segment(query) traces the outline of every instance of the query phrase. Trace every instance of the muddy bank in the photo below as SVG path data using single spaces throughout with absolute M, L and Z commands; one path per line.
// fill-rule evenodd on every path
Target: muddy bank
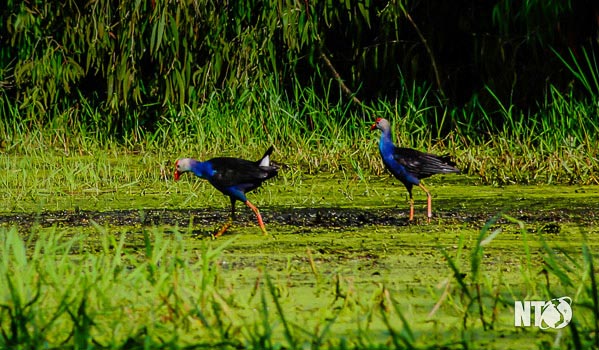
M 187 227 L 191 224 L 201 226 L 219 225 L 229 217 L 229 210 L 205 209 L 185 210 L 163 209 L 149 209 L 144 210 L 82 211 L 46 211 L 39 213 L 10 213 L 0 214 L 0 225 L 7 226 L 15 225 L 24 228 L 37 224 L 46 227 L 52 226 L 67 227 L 87 226 L 94 222 L 100 225 L 121 226 L 142 226 L 165 225 Z M 405 226 L 410 224 L 407 218 L 407 211 L 400 209 L 310 208 L 262 208 L 261 212 L 266 223 L 302 227 L 359 227 L 368 225 Z M 597 210 L 576 208 L 576 209 L 534 210 L 527 211 L 522 209 L 504 212 L 506 214 L 528 223 L 584 223 L 599 222 Z M 438 222 L 439 218 L 444 223 L 451 224 L 485 222 L 498 213 L 496 212 L 468 212 L 463 209 L 453 211 L 435 211 L 432 222 Z M 239 208 L 235 224 L 253 224 L 255 219 L 251 211 Z M 425 213 L 417 213 L 415 223 L 417 224 L 426 222 Z

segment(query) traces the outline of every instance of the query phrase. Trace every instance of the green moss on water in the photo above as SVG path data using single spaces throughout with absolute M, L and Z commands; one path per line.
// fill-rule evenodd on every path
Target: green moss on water
M 251 327 L 262 322 L 261 308 L 263 295 L 270 309 L 274 330 L 273 340 L 285 344 L 285 338 L 270 295 L 264 284 L 267 276 L 273 280 L 278 301 L 283 308 L 287 322 L 291 322 L 296 332 L 318 333 L 330 320 L 334 319 L 329 332 L 335 336 L 325 342 L 330 345 L 337 344 L 337 339 L 366 339 L 373 344 L 388 344 L 390 330 L 381 317 L 381 312 L 388 312 L 393 326 L 400 330 L 403 324 L 386 297 L 393 298 L 421 346 L 465 341 L 475 347 L 501 349 L 507 346 L 534 349 L 541 342 L 553 342 L 558 333 L 533 329 L 521 330 L 513 327 L 513 308 L 509 305 L 513 300 L 542 299 L 546 289 L 572 296 L 575 290 L 564 285 L 555 277 L 542 273 L 547 253 L 542 244 L 543 239 L 565 260 L 565 254 L 579 261 L 583 238 L 578 225 L 566 224 L 558 235 L 530 232 L 527 236 L 531 259 L 526 258 L 522 233 L 517 225 L 505 223 L 496 225 L 503 230 L 484 250 L 480 279 L 471 281 L 470 256 L 480 230 L 469 225 L 433 224 L 400 227 L 374 226 L 337 229 L 292 227 L 274 224 L 268 225 L 272 236 L 264 237 L 256 227 L 242 225 L 232 230 L 228 236 L 216 241 L 183 234 L 178 238 L 191 254 L 191 272 L 201 276 L 202 272 L 192 267 L 194 261 L 200 261 L 206 248 L 214 250 L 226 243 L 226 248 L 213 264 L 217 277 L 217 294 L 225 300 L 228 309 L 223 317 L 237 327 Z M 123 238 L 123 252 L 144 261 L 144 231 L 152 241 L 175 241 L 169 227 L 140 228 L 134 227 L 83 228 L 74 230 L 66 228 L 60 231 L 87 235 L 79 244 L 73 247 L 72 256 L 96 255 L 115 250 L 119 240 Z M 484 320 L 493 324 L 493 329 L 483 330 L 475 306 L 469 307 L 443 254 L 443 250 L 455 261 L 468 285 L 479 282 L 484 292 Z M 598 251 L 597 229 L 593 227 L 586 235 L 591 249 Z M 588 310 L 580 308 L 575 312 L 579 318 L 589 318 Z M 135 318 L 142 323 L 151 321 L 138 314 Z M 130 313 L 144 312 L 132 305 Z M 40 230 L 55 233 L 55 227 Z M 157 230 L 166 236 L 156 237 Z M 184 283 L 176 288 L 188 289 Z
M 73 259 L 61 262 L 70 265 L 101 254 L 128 261 L 125 268 L 140 279 L 131 286 L 143 286 L 154 303 L 166 305 L 157 319 L 145 315 L 152 307 L 151 299 L 141 304 L 136 293 L 123 291 L 123 305 L 128 297 L 135 302 L 127 307 L 128 318 L 122 322 L 114 309 L 104 310 L 101 301 L 91 306 L 98 318 L 97 331 L 120 324 L 118 339 L 133 337 L 141 330 L 127 326 L 132 320 L 164 338 L 172 327 L 185 329 L 181 344 L 193 344 L 205 330 L 200 313 L 190 311 L 216 308 L 229 330 L 218 336 L 246 346 L 270 324 L 274 347 L 289 346 L 282 319 L 276 312 L 275 297 L 299 342 L 309 348 L 322 333 L 322 345 L 335 348 L 344 342 L 356 347 L 393 345 L 395 332 L 405 335 L 404 317 L 414 335 L 413 344 L 418 347 L 539 349 L 548 344 L 573 342 L 569 331 L 541 331 L 536 328 L 514 328 L 513 300 L 544 300 L 551 296 L 569 295 L 578 303 L 588 299 L 582 245 L 586 244 L 591 252 L 599 251 L 598 187 L 589 186 L 542 185 L 497 187 L 482 185 L 475 178 L 464 176 L 437 176 L 425 182 L 433 195 L 433 220 L 427 224 L 424 193 L 415 188 L 416 222 L 407 223 L 408 203 L 404 186 L 387 176 L 359 178 L 347 172 L 314 177 L 286 170 L 249 197 L 263 212 L 270 236 L 262 236 L 250 210 L 239 204 L 239 218 L 223 238 L 214 241 L 209 237 L 227 218 L 229 201 L 206 182 L 190 176 L 177 183 L 163 176 L 171 170 L 157 162 L 149 173 L 146 166 L 131 167 L 128 160 L 116 160 L 94 171 L 96 175 L 86 175 L 89 165 L 79 162 L 41 167 L 24 163 L 20 169 L 12 169 L 2 181 L 2 212 L 4 229 L 16 227 L 32 252 L 39 235 L 61 235 L 63 242 L 79 236 L 68 252 Z M 181 270 L 202 277 L 209 273 L 198 266 L 208 250 L 224 249 L 210 261 L 214 290 L 205 293 L 189 279 L 173 280 L 169 285 L 189 297 L 179 305 L 173 289 L 153 291 L 144 273 L 148 268 L 148 242 L 159 245 L 163 241 L 182 245 L 191 254 L 181 261 Z M 26 222 L 16 217 L 14 213 L 74 213 L 80 211 L 100 212 L 137 209 L 140 219 L 150 209 L 180 210 L 201 209 L 218 214 L 208 224 L 167 224 L 134 218 L 95 226 L 91 220 L 81 221 Z M 393 222 L 367 223 L 347 218 L 305 226 L 283 218 L 305 216 L 308 224 L 314 207 L 322 212 L 348 210 L 394 218 Z M 577 303 L 574 314 L 584 335 L 592 338 L 592 310 Z M 480 271 L 472 272 L 472 261 L 481 230 L 499 233 L 482 247 Z M 482 292 L 484 330 L 477 301 L 472 302 L 458 282 L 461 278 L 471 294 L 477 285 Z M 487 221 L 503 213 L 502 217 L 485 228 Z M 274 290 L 267 288 L 267 276 L 273 281 Z M 558 273 L 569 275 L 569 285 Z M 49 289 L 64 293 L 60 285 Z M 155 268 L 169 260 L 163 257 Z M 3 304 L 10 298 L 4 291 Z M 522 227 L 508 218 L 520 220 Z M 450 268 L 451 260 L 459 273 Z

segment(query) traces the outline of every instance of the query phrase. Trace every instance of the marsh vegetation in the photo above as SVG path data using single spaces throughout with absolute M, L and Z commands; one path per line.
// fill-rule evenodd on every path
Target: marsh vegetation
M 431 178 L 427 183 L 435 196 L 434 221 L 426 224 L 424 195 L 416 194 L 416 224 L 408 223 L 406 189 L 388 177 L 366 174 L 360 179 L 352 170 L 310 175 L 289 169 L 252 196 L 261 207 L 270 235 L 263 237 L 249 210 L 240 209 L 236 225 L 224 236 L 214 241 L 211 236 L 228 215 L 228 200 L 204 181 L 194 179 L 176 183 L 157 166 L 147 172 L 127 168 L 140 160 L 138 154 L 96 160 L 84 175 L 71 177 L 48 169 L 6 169 L 3 205 L 7 209 L 0 214 L 3 295 L 3 344 L 10 347 L 27 346 L 57 348 L 241 348 L 338 348 L 393 347 L 498 348 L 593 347 L 595 314 L 593 299 L 593 253 L 598 247 L 596 219 L 599 196 L 593 185 L 490 185 L 473 176 L 454 175 Z M 513 326 L 513 300 L 546 299 L 564 295 L 574 298 L 574 326 L 561 330 L 518 329 Z M 32 156 L 4 157 L 4 161 L 27 164 Z M 71 169 L 85 164 L 75 154 Z M 114 176 L 102 182 L 98 170 Z M 60 163 L 70 158 L 60 156 L 48 164 Z
M 66 2 L 9 0 L 0 14 L 0 349 L 388 349 L 599 349 L 599 304 L 597 256 L 599 245 L 599 82 L 595 2 L 483 2 L 383 1 L 358 1 L 335 7 L 331 1 L 255 1 L 223 2 L 203 1 Z M 172 177 L 175 158 L 228 156 L 257 159 L 268 146 L 275 145 L 272 160 L 282 165 L 279 176 L 248 197 L 260 208 L 270 235 L 262 236 L 249 209 L 240 207 L 235 225 L 217 241 L 211 236 L 228 216 L 229 200 L 205 182 L 191 177 L 176 184 Z M 452 157 L 463 173 L 426 179 L 433 196 L 433 219 L 427 224 L 424 194 L 415 192 L 415 222 L 409 223 L 406 189 L 385 172 L 377 150 L 378 136 L 368 130 L 377 116 L 390 120 L 395 144 Z M 514 327 L 514 301 L 545 301 L 564 296 L 572 298 L 572 321 L 564 328 Z

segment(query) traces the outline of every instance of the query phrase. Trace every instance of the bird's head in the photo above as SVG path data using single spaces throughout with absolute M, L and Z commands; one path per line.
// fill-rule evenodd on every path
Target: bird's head
M 177 160 L 175 163 L 175 168 L 174 177 L 175 181 L 178 181 L 181 175 L 182 174 L 186 172 L 191 171 L 191 159 L 189 158 L 184 158 Z
M 377 118 L 375 122 L 371 127 L 371 131 L 372 130 L 378 129 L 382 131 L 389 130 L 390 128 L 390 126 L 389 121 L 383 118 Z

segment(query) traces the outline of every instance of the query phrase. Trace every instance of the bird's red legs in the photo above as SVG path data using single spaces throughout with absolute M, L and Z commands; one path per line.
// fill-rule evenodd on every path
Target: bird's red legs
M 268 235 L 264 224 L 261 215 L 256 207 L 248 200 L 245 203 L 248 207 L 252 209 L 257 217 L 258 223 L 264 235 Z M 233 219 L 234 215 L 234 203 L 232 206 L 232 215 L 229 219 L 221 228 L 218 232 L 214 234 L 214 238 L 218 238 L 219 237 L 227 231 L 227 230 L 232 224 Z
M 263 235 L 268 235 L 264 224 L 261 216 L 257 208 L 248 200 L 244 203 L 253 210 L 257 218 L 258 222 L 259 225 L 263 233 Z
M 410 195 L 410 201 L 409 199 L 410 204 L 409 221 L 413 221 L 414 211 L 414 202 L 411 192 Z
M 215 238 L 219 237 L 226 232 L 228 228 L 232 225 L 232 218 L 228 218 L 230 219 L 220 228 L 218 232 L 214 234 L 214 238 Z
M 227 230 L 232 224 L 235 219 L 235 204 L 236 200 L 232 197 L 230 197 L 231 203 L 231 214 L 228 220 L 219 230 L 213 237 L 215 238 L 219 237 L 227 231 Z
M 432 215 L 432 199 L 429 191 L 421 184 L 419 184 L 419 187 L 426 193 L 427 197 L 427 220 L 430 224 L 430 222 Z

